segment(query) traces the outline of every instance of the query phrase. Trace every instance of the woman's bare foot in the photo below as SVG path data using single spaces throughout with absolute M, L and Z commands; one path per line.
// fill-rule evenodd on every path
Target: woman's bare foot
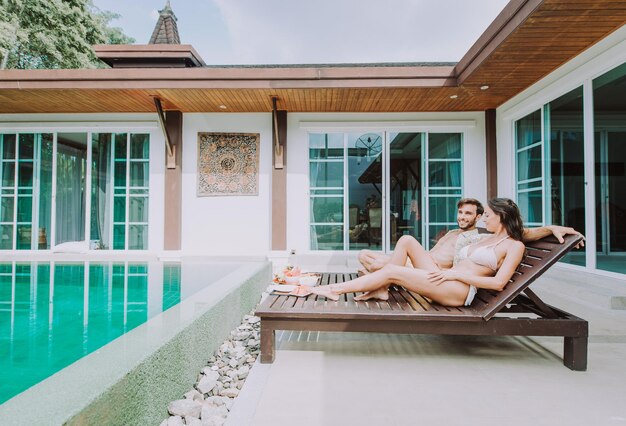
M 340 295 L 332 292 L 332 290 L 331 285 L 322 285 L 324 286 L 311 287 L 311 292 L 320 296 L 322 296 L 328 299 L 335 301 L 339 300 L 340 296 Z
M 374 290 L 363 294 L 354 298 L 354 300 L 359 301 L 364 301 L 372 299 L 382 300 L 385 301 L 389 299 L 389 293 L 387 288 L 379 288 L 381 289 Z

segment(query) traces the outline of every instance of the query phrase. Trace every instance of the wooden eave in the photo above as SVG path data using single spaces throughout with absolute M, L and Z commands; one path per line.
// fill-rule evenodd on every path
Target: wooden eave
M 614 31 L 626 24 L 626 0 L 512 0 L 456 66 L 261 66 L 141 69 L 51 70 L 0 70 L 0 113 L 77 112 L 154 112 L 153 96 L 161 97 L 165 108 L 189 112 L 268 112 L 272 110 L 271 96 L 278 96 L 278 107 L 293 112 L 406 112 L 429 111 L 480 111 L 497 107 Z M 489 85 L 489 90 L 480 90 L 483 85 Z

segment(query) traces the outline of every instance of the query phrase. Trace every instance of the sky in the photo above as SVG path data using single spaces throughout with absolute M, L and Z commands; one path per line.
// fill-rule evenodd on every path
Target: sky
M 192 45 L 208 65 L 255 64 L 379 63 L 384 62 L 456 62 L 460 59 L 507 4 L 507 0 L 251 0 L 169 0 L 176 16 L 181 42 Z M 158 19 L 158 11 L 164 7 L 166 0 L 94 0 L 95 7 L 120 14 L 121 18 L 112 21 L 111 26 L 119 27 L 138 44 L 147 44 Z

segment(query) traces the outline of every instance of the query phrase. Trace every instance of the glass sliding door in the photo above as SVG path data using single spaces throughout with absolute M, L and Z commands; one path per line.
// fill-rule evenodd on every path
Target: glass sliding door
M 382 250 L 383 244 L 383 195 L 382 176 L 383 170 L 382 151 L 383 135 L 379 133 L 353 133 L 347 135 L 347 156 L 348 208 L 349 250 L 359 250 L 365 248 L 376 250 Z
M 359 250 L 364 249 L 392 251 L 401 235 L 411 235 L 430 248 L 438 238 L 456 225 L 456 203 L 463 196 L 463 133 L 400 133 L 363 131 L 359 133 L 309 134 L 310 229 L 312 250 Z
M 626 186 L 626 63 L 593 80 L 595 142 L 596 216 L 596 268 L 614 272 L 626 273 L 626 198 L 623 193 Z
M 150 138 L 149 133 L 112 133 L 60 132 L 55 133 L 16 133 L 0 134 L 0 250 L 45 250 L 62 243 L 85 241 L 89 235 L 91 249 L 148 250 L 148 227 L 150 164 L 149 166 Z
M 0 134 L 0 175 L 1 179 L 0 184 L 0 249 L 10 250 L 14 248 L 15 221 L 15 202 L 16 190 L 15 183 L 17 138 L 15 134 Z
M 55 241 L 56 245 L 67 242 L 85 241 L 86 176 L 87 142 L 87 133 L 58 133 L 57 138 L 56 198 L 56 228 Z
M 310 234 L 312 250 L 344 250 L 344 227 L 343 223 L 344 199 L 344 134 L 339 134 L 326 133 L 309 135 L 309 175 L 310 197 Z
M 428 161 L 427 200 L 428 234 L 425 246 L 428 250 L 433 247 L 439 239 L 449 231 L 457 227 L 456 218 L 456 204 L 462 197 L 463 188 L 462 181 L 462 135 L 458 133 L 428 133 Z
M 49 248 L 49 236 L 51 216 L 52 134 L 29 134 L 4 134 L 0 136 L 0 249 L 11 250 L 32 250 Z
M 423 190 L 423 151 L 426 133 L 391 133 L 389 147 L 389 216 L 387 221 L 390 232 L 389 248 L 393 250 L 399 238 L 403 235 L 411 235 L 421 242 L 423 234 L 422 230 L 423 218 L 422 210 Z
M 571 227 L 585 234 L 585 189 L 584 166 L 583 98 L 583 88 L 579 87 L 549 103 L 544 110 L 544 121 L 546 130 L 549 158 L 547 203 L 549 215 L 546 219 L 546 223 Z M 585 250 L 577 250 L 568 254 L 560 261 L 585 266 Z
M 100 249 L 111 249 L 111 242 L 112 219 L 111 215 L 113 196 L 112 165 L 112 155 L 113 135 L 109 133 L 99 134 L 95 132 L 92 136 L 91 203 L 91 215 L 90 238 L 94 246 Z

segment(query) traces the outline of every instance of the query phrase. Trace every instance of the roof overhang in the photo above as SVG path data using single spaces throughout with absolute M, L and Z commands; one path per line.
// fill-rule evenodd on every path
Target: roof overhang
M 152 97 L 158 96 L 166 109 L 176 109 L 186 112 L 271 112 L 272 96 L 278 97 L 278 108 L 294 112 L 399 112 L 422 111 L 478 111 L 497 107 L 617 29 L 626 24 L 626 9 L 621 2 L 609 0 L 579 0 L 572 2 L 557 0 L 512 0 L 499 15 L 456 66 L 413 64 L 399 66 L 382 64 L 327 66 L 239 66 L 180 68 L 128 68 L 81 70 L 14 70 L 0 71 L 0 113 L 73 112 L 154 112 Z M 121 57 L 127 54 L 155 55 L 143 46 L 136 46 L 124 54 L 126 47 L 98 47 L 100 55 Z M 161 44 L 159 55 L 172 55 L 179 58 L 189 55 L 201 61 L 190 46 L 167 53 Z
M 157 44 L 150 45 L 97 45 L 93 46 L 94 52 L 98 58 L 113 68 L 141 68 L 152 67 L 156 68 L 167 67 L 200 67 L 206 65 L 200 56 L 191 45 Z

